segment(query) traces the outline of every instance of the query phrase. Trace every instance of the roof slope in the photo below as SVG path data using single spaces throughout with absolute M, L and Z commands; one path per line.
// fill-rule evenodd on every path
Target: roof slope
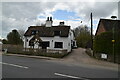
M 120 20 L 116 20 L 106 19 L 100 19 L 100 20 L 98 24 L 97 30 L 96 31 L 96 32 L 95 36 L 97 34 L 99 27 L 100 29 L 100 24 L 103 24 L 104 25 L 104 29 L 107 31 L 112 31 L 113 30 L 113 26 L 115 31 L 116 31 L 120 30 Z
M 115 20 L 105 19 L 101 19 L 101 21 L 103 24 L 106 31 L 109 31 L 113 29 L 113 26 L 115 30 L 120 30 L 120 20 Z
M 36 30 L 40 33 L 37 34 L 41 37 L 53 37 L 54 35 L 54 31 L 61 31 L 60 37 L 68 37 L 70 26 L 54 26 L 50 27 L 40 26 L 30 26 L 24 35 L 25 36 L 31 36 L 32 35 L 32 31 L 35 30 Z

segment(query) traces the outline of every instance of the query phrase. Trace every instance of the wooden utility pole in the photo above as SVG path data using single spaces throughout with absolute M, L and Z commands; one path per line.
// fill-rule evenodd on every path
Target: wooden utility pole
M 91 20 L 91 49 L 93 49 L 93 23 L 92 20 L 93 22 L 92 17 L 92 13 L 90 14 Z
M 114 38 L 115 32 L 114 33 L 115 29 L 115 22 L 113 25 L 113 31 L 112 29 L 113 33 L 113 41 L 112 39 L 113 47 L 113 51 L 114 63 L 116 62 L 116 57 L 114 56 L 116 56 L 114 51 L 115 43 L 115 36 Z M 112 16 L 110 17 L 114 20 L 118 18 L 116 16 Z

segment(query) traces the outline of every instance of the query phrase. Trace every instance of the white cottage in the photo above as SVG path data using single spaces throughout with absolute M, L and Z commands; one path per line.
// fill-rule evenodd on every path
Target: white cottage
M 60 52 L 58 53 L 67 52 L 71 52 L 72 48 L 76 47 L 76 42 L 75 40 L 73 31 L 69 28 L 71 27 L 69 26 L 64 25 L 64 22 L 59 22 L 61 23 L 57 26 L 52 26 L 52 17 L 49 18 L 49 16 L 46 21 L 46 24 L 43 26 L 30 26 L 26 32 L 25 31 L 24 38 L 24 48 L 29 49 L 27 48 L 41 49 L 39 48 L 44 49 L 46 49 L 48 53 L 49 52 Z

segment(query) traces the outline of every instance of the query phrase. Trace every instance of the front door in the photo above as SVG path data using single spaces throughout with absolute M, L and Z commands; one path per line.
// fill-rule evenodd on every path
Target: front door
M 42 45 L 42 49 L 47 49 L 48 46 L 49 48 L 49 41 L 45 41 L 47 42 L 42 42 L 41 47 Z
M 42 49 L 47 49 L 47 46 L 46 45 L 42 45 Z

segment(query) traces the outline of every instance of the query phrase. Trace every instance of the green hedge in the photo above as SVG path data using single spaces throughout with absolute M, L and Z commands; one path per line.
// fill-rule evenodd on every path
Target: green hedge
M 113 41 L 112 43 L 113 37 L 113 32 L 109 31 L 110 32 L 105 32 L 100 34 L 100 35 L 95 36 L 93 44 L 93 47 L 94 53 L 105 53 L 109 55 L 113 55 Z M 115 30 L 114 35 L 114 41 L 115 39 L 114 48 L 114 52 L 117 58 L 120 54 L 120 31 L 118 31 L 116 32 Z
M 105 33 L 101 33 L 101 34 L 96 36 L 94 40 L 94 47 L 93 45 L 94 49 L 94 52 L 102 53 L 111 54 L 113 53 L 113 42 L 112 44 L 113 37 L 113 33 L 111 32 L 103 32 Z M 118 32 L 115 32 L 114 35 L 114 41 L 115 39 L 114 48 L 114 53 L 119 54 L 120 52 L 120 33 L 119 35 L 120 31 Z

